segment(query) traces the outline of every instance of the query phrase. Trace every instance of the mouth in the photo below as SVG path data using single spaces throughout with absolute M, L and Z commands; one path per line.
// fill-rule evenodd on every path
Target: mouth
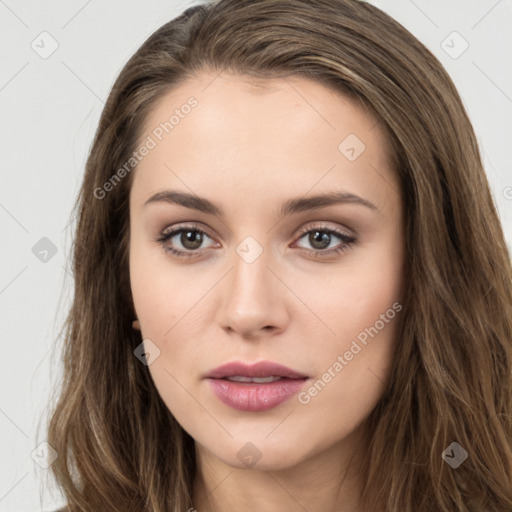
M 234 409 L 250 412 L 264 411 L 276 407 L 300 391 L 309 376 L 276 363 L 263 361 L 252 365 L 239 362 L 234 362 L 223 365 L 208 373 L 205 377 L 208 381 L 213 392 L 222 403 Z

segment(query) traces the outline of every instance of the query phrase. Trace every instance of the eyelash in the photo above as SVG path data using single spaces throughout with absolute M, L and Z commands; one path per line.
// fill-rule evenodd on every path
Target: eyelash
M 320 258 L 334 254 L 341 254 L 351 247 L 357 242 L 357 238 L 336 229 L 327 226 L 320 225 L 301 229 L 300 235 L 297 240 L 302 239 L 307 234 L 313 231 L 317 231 L 331 235 L 334 235 L 341 239 L 343 245 L 333 249 L 325 250 L 313 250 L 304 249 L 309 256 L 320 257 Z M 186 225 L 178 228 L 168 233 L 162 233 L 155 241 L 161 244 L 163 249 L 166 253 L 170 253 L 179 258 L 187 258 L 195 256 L 202 252 L 201 250 L 181 250 L 170 247 L 165 243 L 178 234 L 189 231 L 201 233 L 211 238 L 205 231 L 194 225 Z

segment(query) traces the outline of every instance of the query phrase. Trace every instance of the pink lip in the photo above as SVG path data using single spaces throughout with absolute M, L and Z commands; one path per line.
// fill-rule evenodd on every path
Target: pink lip
M 301 379 L 309 376 L 295 371 L 285 366 L 275 363 L 267 361 L 263 361 L 253 364 L 248 364 L 241 362 L 234 361 L 220 366 L 210 372 L 205 376 L 208 378 L 218 379 L 238 375 L 238 376 L 253 377 L 262 377 L 279 376 L 291 379 Z
M 220 401 L 234 409 L 252 412 L 268 410 L 279 405 L 300 391 L 308 377 L 287 367 L 271 362 L 264 361 L 250 365 L 240 362 L 234 362 L 223 365 L 210 372 L 206 377 L 213 391 Z M 260 377 L 281 376 L 281 380 L 268 383 L 248 383 L 229 381 L 224 378 L 237 375 L 247 377 Z

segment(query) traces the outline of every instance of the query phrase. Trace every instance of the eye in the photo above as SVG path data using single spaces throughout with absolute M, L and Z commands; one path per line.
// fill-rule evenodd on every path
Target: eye
M 322 256 L 331 255 L 337 253 L 342 253 L 356 243 L 357 239 L 355 236 L 349 235 L 340 230 L 322 225 L 311 228 L 310 226 L 302 230 L 302 235 L 299 240 L 305 239 L 312 249 L 305 247 L 304 249 L 308 250 L 310 255 L 324 257 Z M 339 243 L 332 243 L 338 239 Z
M 213 240 L 206 232 L 195 225 L 190 225 L 188 226 L 183 226 L 170 230 L 167 229 L 162 232 L 161 236 L 155 240 L 160 243 L 165 251 L 173 254 L 179 257 L 191 257 L 202 251 L 200 249 L 206 238 Z

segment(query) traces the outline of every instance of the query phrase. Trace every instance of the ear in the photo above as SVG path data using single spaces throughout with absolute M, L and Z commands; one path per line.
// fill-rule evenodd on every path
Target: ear
M 140 328 L 140 324 L 139 320 L 134 320 L 132 323 L 132 328 L 136 330 L 141 330 Z

